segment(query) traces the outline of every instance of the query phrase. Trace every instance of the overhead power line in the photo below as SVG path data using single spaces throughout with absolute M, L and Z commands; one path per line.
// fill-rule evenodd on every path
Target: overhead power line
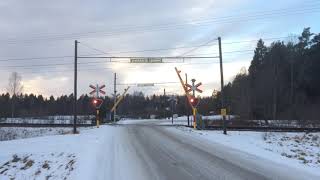
M 217 23 L 232 23 L 246 21 L 278 17 L 282 17 L 295 14 L 312 13 L 319 12 L 319 4 L 313 4 L 308 7 L 302 7 L 273 10 L 261 12 L 244 14 L 206 19 L 201 19 L 188 21 L 181 23 L 171 23 L 156 25 L 149 25 L 131 26 L 119 28 L 116 28 L 110 31 L 96 31 L 81 33 L 60 34 L 54 35 L 42 35 L 34 37 L 29 39 L 21 40 L 13 38 L 5 40 L 0 40 L 9 44 L 16 43 L 27 42 L 31 42 L 41 40 L 59 40 L 81 38 L 87 38 L 91 37 L 95 35 L 102 36 L 110 36 L 119 35 L 128 32 L 142 32 L 164 30 L 177 29 L 182 28 L 186 28 L 183 26 L 192 27 L 206 25 Z
M 63 63 L 37 64 L 18 65 L 13 65 L 3 66 L 1 67 L 8 68 L 21 68 L 21 69 L 37 67 L 53 67 L 70 65 L 74 65 L 73 61 L 69 63 Z M 130 63 L 129 61 L 121 61 L 111 60 L 104 57 L 100 57 L 105 60 L 84 62 L 80 62 L 77 64 L 82 65 L 94 64 L 109 63 L 122 63 L 131 64 L 138 65 L 134 63 Z M 184 56 L 187 58 L 191 58 L 195 59 L 200 58 L 216 58 L 219 56 L 209 56 L 211 57 L 203 56 L 190 55 L 188 56 Z M 243 52 L 247 52 L 252 51 L 253 53 L 253 49 L 251 49 L 246 50 L 228 51 L 227 51 L 223 53 L 227 54 Z M 173 56 L 171 57 L 164 57 L 164 59 L 168 58 L 169 59 L 180 59 L 184 57 L 178 56 Z M 206 54 L 197 54 L 200 55 L 219 55 L 215 53 L 208 53 Z M 170 63 L 182 63 L 180 62 L 174 62 L 166 61 L 168 62 L 164 62 L 161 64 Z M 129 59 L 131 57 L 111 57 L 114 58 L 123 58 L 123 59 L 127 58 Z
M 33 60 L 50 59 L 72 58 L 75 56 L 66 55 L 64 56 L 50 56 L 36 57 L 20 58 L 16 58 L 0 59 L 0 63 L 2 61 L 16 61 Z M 149 49 L 148 49 L 132 51 L 125 51 L 111 52 L 113 54 L 118 54 L 131 53 L 140 52 L 155 51 L 159 51 L 177 49 L 184 49 L 198 47 L 201 45 L 196 45 L 198 46 L 184 46 L 168 48 Z M 91 56 L 96 56 L 108 54 L 112 56 L 110 53 L 107 53 L 103 51 L 93 48 L 95 51 L 99 51 L 101 53 L 95 54 L 90 54 L 78 55 L 83 57 L 86 56 L 90 57 Z M 206 46 L 213 46 L 213 44 L 206 44 L 208 45 L 203 45 Z M 84 44 L 83 42 L 82 45 Z
M 21 61 L 36 60 L 40 60 L 55 59 L 73 58 L 74 56 L 69 55 L 66 55 L 62 56 L 45 56 L 35 57 L 19 58 L 12 58 L 4 59 L 0 59 L 0 63 L 2 61 L 6 62 L 4 61 Z M 85 54 L 80 56 L 89 56 L 104 55 L 100 53 L 101 54 Z
M 156 85 L 171 84 L 178 84 L 181 82 L 151 82 L 145 83 L 146 82 L 142 83 L 120 83 L 116 85 L 125 86 L 138 86 L 140 84 L 152 84 Z
M 88 48 L 95 51 L 103 54 L 107 54 L 113 56 L 111 54 L 101 50 L 93 47 L 89 45 L 86 43 L 80 42 L 78 41 L 79 44 Z
M 140 50 L 120 51 L 111 51 L 110 54 L 120 54 L 135 53 L 140 52 L 157 51 L 161 51 L 177 49 L 184 49 L 202 47 L 212 46 L 216 44 L 212 44 L 210 43 L 206 45 L 188 46 L 183 46 L 168 48 L 145 49 Z M 0 62 L 13 61 L 19 61 L 38 60 L 57 59 L 72 58 L 75 56 L 71 55 L 73 56 L 67 55 L 63 56 L 49 56 L 37 57 L 17 58 L 0 59 Z M 226 41 L 221 44 L 225 45 L 230 44 L 245 43 L 258 41 L 260 39 L 251 39 L 253 40 L 234 41 Z M 259 38 L 265 41 L 274 40 L 278 40 L 288 38 L 293 36 L 284 36 L 280 37 L 262 38 Z M 108 54 L 106 52 L 102 51 L 102 52 L 95 54 L 88 54 L 78 55 L 81 56 L 88 56 L 88 57 L 92 56 L 96 56 Z
M 167 48 L 163 48 L 147 49 L 137 50 L 121 51 L 110 51 L 110 53 L 115 54 L 126 54 L 131 53 L 146 52 L 163 51 L 171 50 L 180 49 L 185 49 L 197 47 L 202 46 L 200 47 L 204 47 L 213 46 L 217 44 L 206 44 L 208 45 L 204 45 L 188 46 L 182 46 Z
M 201 45 L 194 48 L 185 52 L 179 56 L 184 56 L 200 48 L 201 47 L 205 46 L 213 42 L 213 41 L 217 41 L 217 38 L 213 38 L 215 39 L 212 39 L 208 41 L 203 44 L 201 44 Z

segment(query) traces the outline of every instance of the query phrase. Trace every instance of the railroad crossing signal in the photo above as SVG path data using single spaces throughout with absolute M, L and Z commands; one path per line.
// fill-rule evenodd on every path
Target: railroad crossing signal
M 118 98 L 120 95 L 121 94 L 116 94 L 116 98 Z M 114 93 L 110 95 L 114 96 L 112 97 L 115 97 L 115 94 Z
M 201 82 L 197 84 L 195 84 L 193 83 L 197 80 L 193 79 L 192 80 L 192 85 L 186 83 L 187 91 L 188 93 L 192 91 L 195 92 L 196 91 L 200 93 L 204 92 L 200 89 L 198 88 L 203 84 Z
M 92 101 L 92 102 L 96 109 L 99 109 L 103 103 L 103 100 L 98 98 L 94 98 Z
M 198 106 L 199 102 L 199 98 L 196 98 L 195 95 L 195 91 L 202 93 L 202 90 L 198 89 L 200 88 L 198 87 L 202 85 L 202 83 L 195 84 L 196 79 L 192 79 L 192 85 L 187 84 L 187 82 L 184 83 L 180 75 L 181 71 L 179 70 L 175 67 L 175 70 L 179 78 L 181 84 L 184 90 L 185 94 L 187 97 L 189 103 L 192 107 L 194 120 L 193 125 L 195 129 L 196 127 L 197 110 L 196 107 Z M 190 95 L 189 92 L 190 92 L 193 91 L 193 95 Z
M 173 106 L 175 106 L 175 102 L 177 102 L 177 98 L 173 95 L 170 96 L 172 97 L 169 97 L 168 101 L 171 102 L 171 109 L 172 121 L 172 125 L 173 123 L 173 116 L 175 107 Z
M 96 97 L 99 97 L 99 93 L 103 94 L 104 95 L 107 93 L 103 90 L 101 89 L 105 88 L 105 85 L 99 86 L 97 83 L 96 86 L 90 85 L 88 86 L 93 89 L 89 94 L 92 95 L 96 94 Z
M 177 98 L 173 95 L 169 97 L 168 101 L 171 102 L 171 101 L 176 102 L 177 100 Z
M 189 99 L 191 105 L 192 105 L 193 108 L 196 108 L 198 105 L 200 101 L 199 98 L 197 98 L 193 96 Z

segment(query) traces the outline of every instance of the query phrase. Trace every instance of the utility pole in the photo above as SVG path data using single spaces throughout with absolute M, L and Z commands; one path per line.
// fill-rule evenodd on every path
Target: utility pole
M 174 100 L 172 98 L 171 103 L 171 111 L 172 119 L 172 123 L 173 125 L 173 120 L 174 106 Z
M 290 115 L 291 120 L 293 120 L 294 116 L 293 118 L 294 103 L 293 98 L 294 98 L 293 93 L 294 93 L 293 90 L 294 86 L 293 75 L 294 75 L 293 72 L 293 60 L 291 60 L 290 68 L 291 74 L 290 79 L 291 83 L 290 87 L 291 85 L 290 92 L 290 102 L 291 106 Z
M 277 87 L 278 81 L 278 69 L 277 64 L 278 63 L 274 62 L 274 80 L 273 95 L 273 119 L 276 120 L 277 118 L 277 95 L 278 87 L 277 89 L 278 85 Z
M 188 107 L 189 101 L 188 103 L 188 98 L 186 95 L 186 108 L 187 116 L 188 126 L 190 126 L 189 112 L 189 107 L 188 109 L 189 105 Z M 187 73 L 185 73 L 185 81 L 186 85 L 188 81 L 187 77 Z
M 77 132 L 76 126 L 77 120 L 77 59 L 78 57 L 77 52 L 77 48 L 78 42 L 79 41 L 75 40 L 75 47 L 74 64 L 74 116 L 73 129 L 73 133 L 76 134 Z
M 114 73 L 114 105 L 116 103 L 117 99 L 116 82 L 116 78 L 117 80 L 116 75 L 116 73 Z M 114 110 L 113 112 L 114 112 L 113 120 L 115 123 L 116 119 L 116 106 Z
M 224 86 L 223 71 L 222 53 L 221 41 L 221 37 L 218 37 L 219 51 L 220 66 L 221 82 L 221 109 L 225 109 L 224 104 L 224 94 L 223 90 Z M 226 123 L 226 119 L 225 115 L 222 115 L 223 121 L 223 133 L 226 134 L 227 134 Z

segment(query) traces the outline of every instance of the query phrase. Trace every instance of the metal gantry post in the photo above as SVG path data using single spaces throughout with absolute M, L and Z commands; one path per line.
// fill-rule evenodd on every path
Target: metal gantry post
M 193 116 L 194 120 L 193 121 L 193 125 L 194 129 L 196 129 L 197 123 L 197 111 L 196 107 L 191 108 L 193 109 Z M 195 86 L 195 82 L 196 80 L 195 79 L 191 79 L 193 88 Z M 195 89 L 192 90 L 193 96 L 194 98 L 195 96 Z
M 116 73 L 114 73 L 114 104 L 116 104 L 117 100 L 117 93 L 116 86 L 116 82 L 117 76 L 116 78 Z M 113 112 L 114 112 L 113 120 L 115 123 L 116 119 L 116 106 L 114 110 Z
M 222 53 L 221 41 L 221 37 L 218 37 L 219 51 L 220 67 L 221 83 L 221 109 L 225 109 L 224 100 L 224 89 L 223 91 L 224 85 L 223 70 Z M 226 118 L 225 115 L 222 115 L 223 119 L 223 133 L 226 134 L 227 134 L 226 122 Z
M 173 125 L 173 120 L 174 106 L 174 100 L 172 98 L 171 103 L 171 111 L 172 115 L 171 113 L 172 117 L 171 116 L 172 119 L 172 123 Z
M 188 98 L 186 95 L 186 102 L 187 100 L 186 104 L 186 108 L 187 116 L 188 126 L 190 126 L 189 112 L 189 110 L 188 106 L 189 108 L 188 103 Z M 187 82 L 188 79 L 187 78 L 187 73 L 185 73 L 185 82 L 187 85 L 188 80 Z
M 74 64 L 74 114 L 73 129 L 73 133 L 76 134 L 77 132 L 77 126 L 76 128 L 77 122 L 77 59 L 78 57 L 77 52 L 77 48 L 78 42 L 79 41 L 75 40 L 75 47 Z

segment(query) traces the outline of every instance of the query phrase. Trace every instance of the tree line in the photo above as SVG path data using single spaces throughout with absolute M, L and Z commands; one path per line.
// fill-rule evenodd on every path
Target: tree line
M 242 119 L 294 119 L 299 120 L 310 119 L 319 119 L 320 113 L 318 109 L 320 104 L 320 34 L 311 33 L 310 28 L 305 28 L 298 38 L 294 37 L 285 41 L 276 41 L 267 46 L 261 38 L 257 43 L 251 63 L 247 73 L 244 69 L 229 83 L 224 86 L 224 94 L 225 104 L 229 114 L 237 115 Z M 21 78 L 17 73 L 13 73 L 9 81 L 8 93 L 0 95 L 0 117 L 11 117 L 66 115 L 72 115 L 73 111 L 73 94 L 46 98 L 41 95 L 27 94 L 22 94 Z M 135 92 L 132 94 L 127 94 L 123 101 L 117 109 L 117 113 L 129 117 L 140 117 L 145 118 L 152 114 L 161 117 L 166 117 L 171 116 L 172 110 L 176 114 L 182 115 L 191 114 L 191 110 L 186 100 L 186 96 L 177 96 L 177 100 L 172 108 L 167 96 L 161 95 L 146 96 L 141 92 Z M 202 97 L 199 106 L 199 114 L 208 115 L 213 113 L 219 114 L 221 106 L 221 95 L 219 91 L 212 97 Z M 92 99 L 87 95 L 82 95 L 77 101 L 77 108 L 80 115 L 94 114 L 95 110 L 92 105 Z M 103 117 L 110 110 L 113 104 L 113 98 L 105 96 L 102 108 Z
M 15 111 L 14 117 L 35 117 L 61 115 L 73 115 L 73 106 L 74 98 L 73 94 L 60 96 L 56 98 L 52 96 L 46 98 L 41 95 L 27 94 L 22 94 L 11 96 L 8 93 L 0 95 L 0 117 L 12 117 L 11 110 L 12 103 L 14 103 Z M 169 97 L 170 96 L 160 95 L 145 96 L 142 92 L 135 92 L 132 94 L 127 94 L 124 99 L 120 104 L 117 110 L 117 114 L 127 117 L 142 118 L 147 118 L 151 115 L 155 115 L 158 117 L 170 117 L 172 113 L 182 115 L 191 114 L 191 110 L 187 103 L 186 96 L 176 96 L 177 100 L 172 107 L 171 102 L 168 101 Z M 79 115 L 95 114 L 95 109 L 92 102 L 93 98 L 85 94 L 78 98 L 77 103 L 77 110 Z M 204 97 L 199 105 L 200 112 L 204 114 L 209 114 L 213 107 L 212 103 L 209 102 L 213 100 L 209 97 Z M 104 101 L 101 107 L 101 113 L 104 117 L 112 107 L 114 102 L 113 98 L 107 96 L 101 97 Z
M 284 119 L 307 120 L 319 119 L 320 113 L 319 109 L 320 101 L 320 34 L 311 33 L 310 28 L 305 28 L 302 33 L 298 38 L 292 38 L 286 41 L 276 41 L 267 46 L 261 38 L 257 43 L 248 73 L 244 71 L 236 75 L 233 81 L 224 86 L 224 90 L 226 105 L 229 113 L 238 115 L 244 119 Z M 219 92 L 214 100 L 219 102 L 221 99 Z

